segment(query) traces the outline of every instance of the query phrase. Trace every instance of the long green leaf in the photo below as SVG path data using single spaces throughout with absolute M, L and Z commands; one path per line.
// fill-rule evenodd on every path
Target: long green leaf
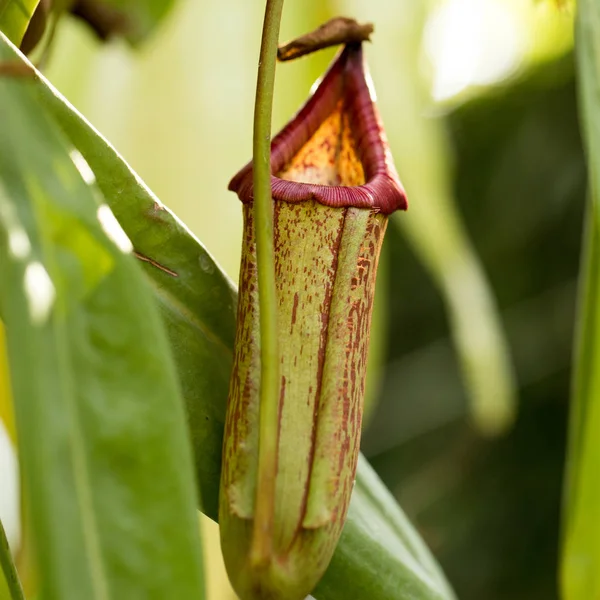
M 0 0 L 0 31 L 4 33 L 12 42 L 18 45 L 22 40 L 30 20 L 40 0 Z
M 14 564 L 12 558 L 11 553 L 3 526 L 0 520 L 0 600 L 25 600 L 22 587 Z
M 87 11 L 78 11 L 89 16 L 92 20 L 100 18 L 105 23 L 101 28 L 109 31 L 113 34 L 123 35 L 128 41 L 134 44 L 140 43 L 158 27 L 174 5 L 176 0 L 95 0 L 87 3 L 91 8 Z
M 353 494 L 348 517 L 342 536 L 327 572 L 315 591 L 314 596 L 319 600 L 409 599 L 422 600 L 454 599 L 453 593 L 429 551 L 394 499 L 365 459 L 360 456 L 356 484 Z
M 89 164 L 106 199 L 140 256 L 160 304 L 171 342 L 188 411 L 204 513 L 216 520 L 223 428 L 234 337 L 236 295 L 234 287 L 203 247 L 168 210 L 164 208 L 106 140 L 39 74 L 37 88 L 40 105 L 48 110 Z M 358 469 L 356 490 L 341 540 L 330 567 L 316 593 L 318 600 L 356 599 L 385 600 L 450 600 L 453 595 L 428 551 L 383 484 L 372 471 L 365 460 L 360 460 Z
M 587 213 L 587 230 L 583 253 L 580 280 L 580 304 L 578 314 L 578 335 L 571 414 L 566 490 L 563 518 L 562 592 L 564 600 L 586 600 L 600 596 L 600 471 L 600 225 L 600 3 L 596 0 L 580 0 L 578 4 L 577 32 L 576 43 L 583 133 L 588 157 L 591 200 Z
M 89 184 L 91 173 L 81 157 L 72 152 L 36 100 L 33 81 L 0 79 L 0 303 L 5 321 L 22 472 L 29 506 L 43 598 L 60 600 L 198 598 L 203 598 L 202 558 L 195 507 L 192 464 L 177 378 L 157 309 L 142 272 L 128 253 L 130 244 L 107 205 L 101 202 Z M 17 50 L 6 42 L 0 47 L 0 58 L 11 58 Z

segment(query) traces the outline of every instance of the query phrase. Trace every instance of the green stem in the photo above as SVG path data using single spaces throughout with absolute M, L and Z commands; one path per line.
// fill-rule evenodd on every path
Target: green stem
M 259 422 L 258 467 L 251 560 L 256 566 L 266 565 L 271 554 L 278 444 L 279 398 L 280 381 L 279 372 L 280 363 L 277 333 L 277 303 L 275 283 L 275 258 L 274 254 L 270 156 L 272 102 L 273 97 L 276 57 L 283 0 L 267 0 L 260 53 L 254 120 L 253 164 L 254 215 L 256 238 L 260 324 L 261 368 Z
M 5 581 L 9 591 L 11 600 L 25 600 L 25 598 L 21 584 L 15 567 L 11 557 L 7 539 L 1 521 L 0 522 L 0 570 L 3 572 Z M 2 585 L 0 581 L 0 589 Z

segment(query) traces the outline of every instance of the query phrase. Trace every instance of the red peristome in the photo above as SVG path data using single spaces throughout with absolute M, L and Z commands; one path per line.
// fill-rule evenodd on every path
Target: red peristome
M 326 206 L 369 208 L 388 214 L 398 210 L 406 210 L 407 202 L 405 193 L 394 166 L 380 117 L 368 84 L 361 44 L 352 44 L 345 47 L 335 60 L 313 94 L 295 116 L 272 141 L 271 152 L 271 173 L 278 173 L 311 138 L 325 119 L 332 113 L 340 99 L 344 99 L 344 111 L 349 117 L 352 131 L 367 183 L 359 186 L 332 186 L 288 181 L 272 175 L 271 180 L 272 195 L 275 200 L 296 203 L 313 199 Z M 253 198 L 252 162 L 249 162 L 231 181 L 228 189 L 237 193 L 243 203 L 251 202 Z

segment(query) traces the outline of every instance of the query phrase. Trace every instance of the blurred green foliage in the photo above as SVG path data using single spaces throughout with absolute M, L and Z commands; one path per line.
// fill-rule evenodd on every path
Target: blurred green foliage
M 448 116 L 447 124 L 455 154 L 454 190 L 477 251 L 487 269 L 495 291 L 514 360 L 520 400 L 519 416 L 509 434 L 493 442 L 482 439 L 468 426 L 468 406 L 448 337 L 441 301 L 422 268 L 397 234 L 388 240 L 392 263 L 400 266 L 391 282 L 391 297 L 405 297 L 409 289 L 411 301 L 396 302 L 390 325 L 389 364 L 379 409 L 364 440 L 363 450 L 413 519 L 436 554 L 460 598 L 467 600 L 550 600 L 558 597 L 556 588 L 559 521 L 576 285 L 586 183 L 585 169 L 578 129 L 572 57 L 566 57 L 524 73 L 520 79 L 467 103 Z
M 0 28 L 11 41 L 17 45 L 21 42 L 31 18 L 35 10 L 39 0 L 0 0 Z

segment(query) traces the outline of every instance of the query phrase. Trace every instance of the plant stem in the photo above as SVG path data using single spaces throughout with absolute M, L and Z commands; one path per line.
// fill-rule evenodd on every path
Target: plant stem
M 251 560 L 257 567 L 267 564 L 271 553 L 275 498 L 275 484 L 277 468 L 280 376 L 279 371 L 280 363 L 277 333 L 277 303 L 275 283 L 275 259 L 274 254 L 270 154 L 272 106 L 277 49 L 283 0 L 267 0 L 266 5 L 259 62 L 254 120 L 253 160 L 254 219 L 256 237 L 260 328 L 261 366 L 259 421 L 258 467 Z
M 25 598 L 21 584 L 15 567 L 10 554 L 10 550 L 2 523 L 0 521 L 0 572 L 3 573 L 6 585 L 10 594 L 11 600 L 25 600 Z

